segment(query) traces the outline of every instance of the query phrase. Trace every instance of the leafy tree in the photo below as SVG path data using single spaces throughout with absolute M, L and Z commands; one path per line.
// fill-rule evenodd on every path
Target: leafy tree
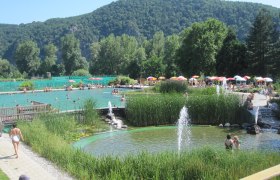
M 182 72 L 187 75 L 190 76 L 194 74 L 198 74 L 203 71 L 206 74 L 216 74 L 216 56 L 222 46 L 223 41 L 227 33 L 227 28 L 222 22 L 215 19 L 208 19 L 207 21 L 200 23 L 195 23 L 189 28 L 187 28 L 183 35 L 184 39 L 180 48 L 178 49 L 177 54 L 176 62 L 179 66 Z
M 11 64 L 5 59 L 1 59 L 0 57 L 0 77 L 3 78 L 9 78 L 11 75 Z
M 162 75 L 164 71 L 164 66 L 162 62 L 162 59 L 156 56 L 152 56 L 152 57 L 148 59 L 143 62 L 143 75 L 144 77 L 153 76 L 158 77 Z
M 132 62 L 131 60 L 129 67 L 128 65 L 129 73 L 130 77 L 135 79 L 137 78 L 141 78 L 143 74 L 143 63 L 145 62 L 146 58 L 146 53 L 144 48 L 142 47 L 141 47 L 137 49 L 135 53 Z
M 36 73 L 40 65 L 40 61 L 39 56 L 40 50 L 35 42 L 28 40 L 30 41 L 26 41 L 20 44 L 19 45 L 16 50 L 15 56 L 16 62 L 18 68 L 21 73 L 26 72 L 29 76 Z
M 88 69 L 88 64 L 85 59 L 85 58 L 82 57 L 81 53 L 79 40 L 77 40 L 73 34 L 71 34 L 64 36 L 61 40 L 61 48 L 62 58 L 65 68 L 66 71 L 66 75 L 71 75 L 75 70 L 80 69 Z
M 57 51 L 57 47 L 53 44 L 49 44 L 44 47 L 44 56 L 45 56 L 44 60 L 41 64 L 40 69 L 41 74 L 45 74 L 47 72 L 51 72 L 52 66 L 56 64 L 57 60 L 57 56 L 56 55 Z
M 247 71 L 247 67 L 248 65 L 246 61 L 246 46 L 242 43 L 238 41 L 235 32 L 231 29 L 229 29 L 227 36 L 224 41 L 222 47 L 217 56 L 217 75 L 222 76 L 233 76 L 237 74 L 243 74 Z
M 75 71 L 72 73 L 72 76 L 91 76 L 89 72 L 88 71 L 88 70 L 83 69 L 79 69 Z
M 248 55 L 249 69 L 252 74 L 256 74 L 259 75 L 264 76 L 268 75 L 273 64 L 269 59 L 269 58 L 273 43 L 274 43 L 274 39 L 272 39 L 274 31 L 274 26 L 271 15 L 270 14 L 267 10 L 263 9 L 262 9 L 257 16 L 250 31 L 250 33 L 247 42 Z
M 168 77 L 176 76 L 180 72 L 179 68 L 176 64 L 175 62 L 176 58 L 176 52 L 180 46 L 180 37 L 177 35 L 167 36 L 165 43 L 165 51 L 164 56 L 163 63 L 166 64 L 165 75 Z

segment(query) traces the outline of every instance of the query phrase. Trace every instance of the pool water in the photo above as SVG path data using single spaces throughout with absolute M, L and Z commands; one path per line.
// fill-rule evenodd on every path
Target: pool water
M 141 128 L 132 130 L 109 132 L 104 133 L 85 138 L 73 144 L 74 147 L 80 148 L 86 152 L 95 156 L 105 156 L 109 155 L 116 156 L 124 156 L 130 154 L 137 154 L 143 151 L 154 153 L 169 151 L 178 152 L 177 129 L 176 125 L 166 127 L 157 127 Z M 208 146 L 216 148 L 225 149 L 224 142 L 226 136 L 230 131 L 226 129 L 211 126 L 211 127 L 192 126 L 191 129 L 190 141 L 187 143 L 183 138 L 183 143 L 181 147 L 182 151 Z M 241 150 L 266 150 L 280 152 L 280 139 L 276 131 L 270 130 L 264 131 L 263 133 L 256 135 L 247 134 L 245 130 L 237 130 L 230 133 L 233 135 L 238 135 L 241 141 Z
M 18 104 L 21 106 L 30 106 L 32 101 L 38 101 L 36 102 L 51 104 L 55 108 L 59 109 L 60 111 L 77 110 L 82 109 L 84 104 L 85 100 L 90 99 L 95 100 L 97 108 L 101 108 L 108 107 L 108 103 L 110 100 L 113 106 L 120 107 L 124 107 L 125 103 L 120 100 L 122 96 L 118 94 L 116 95 L 112 95 L 113 88 L 96 88 L 98 89 L 86 90 L 61 91 L 41 92 L 28 93 L 8 94 L 0 94 L 0 107 L 14 107 Z M 128 91 L 128 89 L 120 89 L 119 92 Z

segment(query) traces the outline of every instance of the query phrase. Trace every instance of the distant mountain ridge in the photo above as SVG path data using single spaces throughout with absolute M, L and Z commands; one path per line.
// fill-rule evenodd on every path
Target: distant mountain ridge
M 253 3 L 243 2 L 234 2 L 218 0 L 121 0 L 102 7 L 90 13 L 74 17 L 51 19 L 44 22 L 35 22 L 27 24 L 14 25 L 0 24 L 0 57 L 6 58 L 13 62 L 13 54 L 18 43 L 28 39 L 35 41 L 41 49 L 45 44 L 52 42 L 59 47 L 61 37 L 69 33 L 74 33 L 81 43 L 81 47 L 83 54 L 87 57 L 89 56 L 88 49 L 91 43 L 99 40 L 100 38 L 105 37 L 112 33 L 118 35 L 127 34 L 133 36 L 142 36 L 151 38 L 156 31 L 163 31 L 165 35 L 169 35 L 180 32 L 185 28 L 189 27 L 193 23 L 203 21 L 211 17 L 218 19 L 237 30 L 238 37 L 243 40 L 247 35 L 256 15 L 261 8 L 265 8 L 272 12 L 275 19 L 279 16 L 280 9 L 270 6 Z

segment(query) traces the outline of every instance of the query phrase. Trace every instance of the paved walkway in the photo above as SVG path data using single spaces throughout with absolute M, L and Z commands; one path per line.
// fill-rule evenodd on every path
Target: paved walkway
M 19 158 L 15 159 L 13 146 L 9 137 L 8 134 L 3 134 L 0 138 L 0 169 L 12 180 L 18 180 L 19 176 L 23 174 L 28 176 L 32 180 L 38 180 L 36 179 L 45 180 L 64 180 L 73 179 L 69 175 L 61 171 L 55 166 L 50 162 L 31 151 L 30 148 L 21 142 L 19 148 Z

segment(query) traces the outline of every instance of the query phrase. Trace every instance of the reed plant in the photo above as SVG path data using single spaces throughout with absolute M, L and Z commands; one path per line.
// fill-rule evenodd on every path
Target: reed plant
M 161 82 L 155 86 L 155 90 L 161 93 L 183 93 L 187 92 L 187 82 L 185 81 L 178 81 L 170 80 L 166 80 Z
M 173 124 L 177 121 L 181 108 L 185 105 L 186 100 L 183 95 L 175 94 L 141 94 L 137 95 L 129 95 L 127 99 L 126 110 L 126 120 L 131 124 L 135 126 L 143 126 L 160 125 Z
M 248 113 L 244 108 L 240 102 L 238 97 L 236 95 L 223 94 L 219 95 L 208 95 L 192 96 L 188 96 L 186 105 L 188 108 L 188 112 L 190 116 L 192 124 L 209 124 L 216 125 L 222 123 L 239 124 L 250 121 L 251 116 Z
M 193 88 L 189 87 L 188 90 L 188 94 L 191 95 L 195 96 L 204 95 L 215 95 L 216 93 L 216 88 L 214 87 L 196 88 Z

